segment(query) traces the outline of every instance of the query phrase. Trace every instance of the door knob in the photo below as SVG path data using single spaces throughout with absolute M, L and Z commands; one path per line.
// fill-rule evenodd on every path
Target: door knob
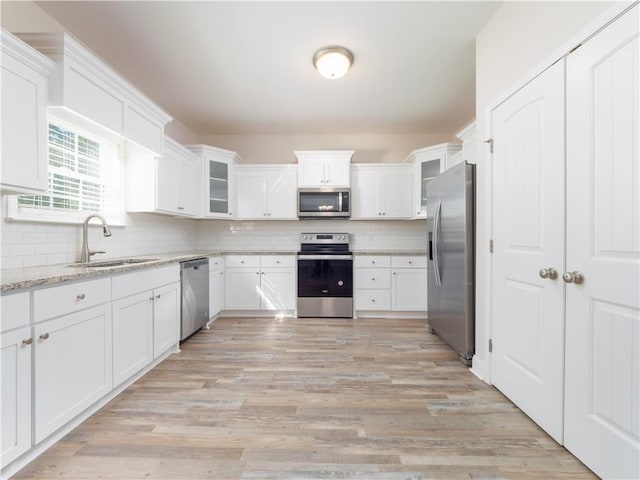
M 584 275 L 582 272 L 578 271 L 575 271 L 571 272 L 565 272 L 563 275 L 563 280 L 567 283 L 582 284 L 584 281 Z
M 555 280 L 558 276 L 558 272 L 555 268 L 551 267 L 547 268 L 541 268 L 539 271 L 539 276 L 544 279 L 548 278 L 552 280 Z

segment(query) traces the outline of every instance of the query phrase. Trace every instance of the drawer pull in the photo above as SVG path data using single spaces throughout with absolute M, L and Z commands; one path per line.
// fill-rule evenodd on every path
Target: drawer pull
M 154 299 L 154 297 L 153 296 L 149 298 L 149 301 L 153 301 Z
M 79 301 L 83 300 L 85 299 L 85 295 L 86 294 L 82 293 L 78 295 L 77 294 L 76 300 Z
M 45 341 L 46 340 L 50 337 L 50 334 L 48 333 L 44 333 L 46 334 L 41 334 L 39 337 L 41 341 Z
M 371 303 L 375 303 L 376 300 L 374 299 L 370 300 L 373 302 Z
M 22 340 L 22 344 L 27 346 L 32 344 L 33 342 L 33 338 L 30 338 Z
M 161 297 L 161 295 L 159 294 L 155 296 L 155 299 L 160 299 Z
M 371 280 L 374 281 L 376 280 L 375 277 L 372 277 Z
M 282 263 L 278 260 L 277 259 L 275 263 L 277 264 L 279 264 Z
M 408 264 L 412 264 L 412 261 L 408 261 Z

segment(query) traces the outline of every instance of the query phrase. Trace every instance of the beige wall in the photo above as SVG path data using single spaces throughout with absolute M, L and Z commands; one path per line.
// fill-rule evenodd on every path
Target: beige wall
M 415 149 L 449 141 L 458 141 L 453 134 L 409 134 L 405 135 L 395 134 L 382 135 L 378 134 L 348 134 L 343 135 L 213 135 L 201 137 L 202 143 L 208 144 L 235 151 L 239 154 L 244 163 L 296 163 L 294 150 L 356 150 L 352 162 L 357 163 L 371 163 L 402 162 Z
M 483 378 L 488 370 L 488 309 L 490 300 L 489 277 L 490 258 L 488 243 L 491 235 L 490 172 L 488 165 L 489 156 L 487 146 L 482 142 L 491 136 L 490 127 L 487 123 L 487 111 L 498 100 L 509 94 L 537 69 L 561 56 L 560 50 L 570 40 L 580 41 L 587 27 L 606 10 L 612 6 L 613 2 L 504 2 L 476 38 L 476 108 L 477 130 L 477 215 L 476 236 L 477 240 L 476 271 L 476 356 L 474 360 L 474 371 Z

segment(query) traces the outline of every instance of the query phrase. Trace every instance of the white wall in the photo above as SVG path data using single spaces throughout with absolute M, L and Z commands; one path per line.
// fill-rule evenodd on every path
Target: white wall
M 476 108 L 477 130 L 477 216 L 476 235 L 477 241 L 476 270 L 476 355 L 474 359 L 474 371 L 481 377 L 488 378 L 488 338 L 490 295 L 490 267 L 489 240 L 491 236 L 490 171 L 490 156 L 487 145 L 482 142 L 492 135 L 487 120 L 488 109 L 522 83 L 524 77 L 544 65 L 543 61 L 551 63 L 550 57 L 571 40 L 614 2 L 505 2 L 496 12 L 476 39 Z
M 289 251 L 294 252 L 299 250 L 299 233 L 320 232 L 348 233 L 352 234 L 351 250 L 358 252 L 364 252 L 373 250 L 382 251 L 415 250 L 426 251 L 426 224 L 424 220 L 408 221 L 378 221 L 307 220 L 303 221 L 198 221 L 198 246 L 200 250 L 220 249 L 232 252 L 258 252 Z
M 252 164 L 257 163 L 295 163 L 296 159 L 293 151 L 298 150 L 356 150 L 352 160 L 355 163 L 369 163 L 402 162 L 415 149 L 449 141 L 458 141 L 453 134 L 394 134 L 382 135 L 378 134 L 324 135 L 211 135 L 201 137 L 202 143 L 216 146 L 237 152 L 244 163 Z

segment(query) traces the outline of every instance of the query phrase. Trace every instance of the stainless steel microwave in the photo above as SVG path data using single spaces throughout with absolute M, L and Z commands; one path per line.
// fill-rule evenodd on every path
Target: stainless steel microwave
M 306 218 L 314 218 L 323 219 L 328 217 L 343 218 L 349 218 L 351 209 L 350 192 L 350 188 L 326 188 L 298 188 L 298 217 L 303 219 Z

